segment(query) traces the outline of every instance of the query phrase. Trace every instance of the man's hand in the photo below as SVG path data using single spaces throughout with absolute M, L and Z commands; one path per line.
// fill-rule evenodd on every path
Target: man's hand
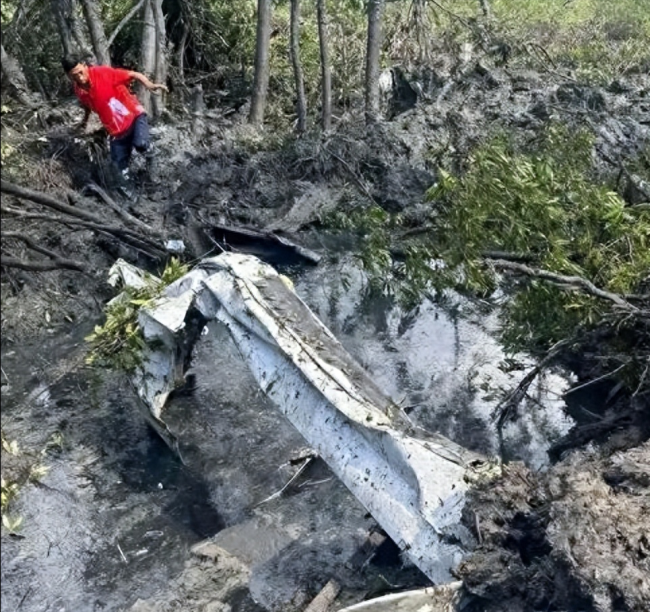
M 164 84 L 159 84 L 151 83 L 152 86 L 147 88 L 151 91 L 151 92 L 157 95 L 160 95 L 161 91 L 168 93 L 168 87 Z
M 84 134 L 86 133 L 91 113 L 89 109 L 84 108 L 84 115 L 81 121 L 74 126 L 74 131 Z
M 158 94 L 162 91 L 168 92 L 167 85 L 163 84 L 154 83 L 150 80 L 143 74 L 135 71 L 130 71 L 130 77 L 135 80 L 139 82 L 149 91 L 153 93 Z

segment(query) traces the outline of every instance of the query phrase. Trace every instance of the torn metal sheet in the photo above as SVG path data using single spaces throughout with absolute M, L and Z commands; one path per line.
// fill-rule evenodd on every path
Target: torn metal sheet
M 270 398 L 404 552 L 435 584 L 451 581 L 451 571 L 463 558 L 472 538 L 460 523 L 467 485 L 464 476 L 467 464 L 479 457 L 443 437 L 424 432 L 413 425 L 402 411 L 379 389 L 330 332 L 274 269 L 250 255 L 226 253 L 204 260 L 186 276 L 169 286 L 155 306 L 140 311 L 140 321 L 149 349 L 135 381 L 138 393 L 156 418 L 160 420 L 165 401 L 183 374 L 193 342 L 188 341 L 188 333 L 196 337 L 196 321 L 218 320 L 226 326 L 262 390 Z

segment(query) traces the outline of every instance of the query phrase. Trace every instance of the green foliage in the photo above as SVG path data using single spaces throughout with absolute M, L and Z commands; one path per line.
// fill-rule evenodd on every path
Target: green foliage
M 626 72 L 647 70 L 650 65 L 650 11 L 646 0 L 620 0 L 614 3 L 607 0 L 548 0 L 544 2 L 533 0 L 492 0 L 492 6 L 499 31 L 512 41 L 514 46 L 530 43 L 540 46 L 536 50 L 531 47 L 528 59 L 534 63 L 548 63 L 548 58 L 557 63 L 574 68 L 581 79 L 597 82 L 604 82 Z
M 650 269 L 650 214 L 641 208 L 627 206 L 620 196 L 607 187 L 591 180 L 591 136 L 585 132 L 572 132 L 560 126 L 550 126 L 533 154 L 517 153 L 505 137 L 497 137 L 478 149 L 470 159 L 467 173 L 460 180 L 443 173 L 439 182 L 429 191 L 429 198 L 442 205 L 442 212 L 437 221 L 436 246 L 448 267 L 464 272 L 468 288 L 489 291 L 495 284 L 494 272 L 483 264 L 482 254 L 487 251 L 501 251 L 524 255 L 532 260 L 532 265 L 561 275 L 581 277 L 608 291 L 623 294 L 635 292 Z M 540 281 L 525 285 L 505 307 L 506 338 L 511 345 L 552 344 L 577 325 L 592 326 L 602 319 L 611 303 L 578 293 L 567 293 Z
M 485 297 L 492 295 L 500 280 L 484 255 L 489 252 L 502 252 L 525 257 L 529 266 L 565 276 L 577 276 L 606 291 L 622 295 L 639 293 L 650 269 L 650 212 L 645 206 L 629 206 L 609 187 L 594 180 L 592 168 L 592 137 L 587 131 L 573 131 L 559 125 L 551 125 L 526 152 L 517 149 L 508 138 L 500 134 L 477 148 L 468 160 L 464 175 L 456 177 L 440 169 L 437 182 L 427 193 L 433 204 L 428 222 L 432 230 L 411 235 L 403 229 L 403 219 L 374 206 L 331 216 L 328 222 L 336 228 L 355 231 L 362 237 L 361 262 L 371 278 L 371 284 L 412 304 L 427 291 L 450 288 Z M 542 350 L 579 329 L 588 330 L 598 326 L 614 313 L 613 303 L 574 288 L 570 290 L 539 280 L 526 279 L 506 286 L 508 299 L 503 300 L 503 339 L 511 350 Z
M 109 303 L 106 309 L 106 320 L 103 325 L 96 326 L 92 334 L 86 337 L 86 341 L 92 346 L 86 359 L 87 365 L 132 372 L 141 364 L 145 342 L 138 321 L 138 311 L 152 305 L 155 300 L 160 297 L 164 288 L 188 272 L 188 267 L 175 258 L 172 258 L 162 273 L 160 279 L 149 277 L 149 283 L 143 288 L 128 287 L 116 298 Z

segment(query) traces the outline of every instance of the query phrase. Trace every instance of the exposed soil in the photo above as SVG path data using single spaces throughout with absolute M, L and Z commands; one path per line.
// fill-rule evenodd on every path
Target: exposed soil
M 650 607 L 650 443 L 606 457 L 596 450 L 575 453 L 545 473 L 533 473 L 521 464 L 509 464 L 503 478 L 483 486 L 472 494 L 473 499 L 466 509 L 465 520 L 481 542 L 474 553 L 459 568 L 458 572 L 467 592 L 477 597 L 469 609 L 483 612 L 539 610 L 577 610 L 607 612 L 618 610 L 640 612 Z

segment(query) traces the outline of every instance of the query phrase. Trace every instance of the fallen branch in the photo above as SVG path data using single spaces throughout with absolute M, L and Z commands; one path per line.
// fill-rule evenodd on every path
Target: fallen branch
M 88 272 L 88 269 L 81 263 L 73 260 L 69 260 L 61 258 L 55 260 L 35 262 L 36 261 L 26 261 L 18 258 L 0 255 L 0 266 L 10 268 L 15 268 L 30 271 L 40 272 L 66 269 L 83 272 Z
M 305 612 L 327 612 L 341 590 L 341 587 L 337 581 L 330 579 L 327 583 L 304 611 Z
M 132 215 L 118 204 L 109 196 L 107 192 L 98 185 L 94 183 L 90 183 L 87 187 L 87 189 L 96 194 L 115 212 L 125 221 L 131 225 L 139 229 L 154 235 L 158 233 L 147 224 Z M 74 196 L 74 201 L 78 200 L 78 196 Z
M 27 213 L 6 207 L 1 207 L 2 212 L 6 213 L 25 220 L 42 220 L 61 224 L 71 228 L 75 227 L 92 230 L 116 239 L 152 258 L 156 259 L 164 255 L 165 251 L 154 242 L 140 235 L 125 228 L 103 225 L 77 219 L 72 219 L 40 213 Z
M 590 281 L 584 278 L 577 276 L 568 276 L 559 274 L 543 269 L 533 268 L 521 263 L 500 259 L 490 260 L 490 262 L 494 267 L 502 270 L 506 270 L 545 280 L 561 285 L 577 287 L 581 289 L 590 295 L 611 301 L 621 308 L 631 312 L 637 312 L 639 309 L 624 299 L 621 295 L 606 291 L 599 288 Z
M 61 269 L 66 269 L 87 272 L 88 268 L 84 263 L 62 257 L 58 254 L 36 243 L 29 237 L 18 232 L 2 232 L 0 235 L 3 239 L 13 239 L 21 241 L 30 249 L 47 257 L 52 261 L 46 262 L 31 262 L 11 257 L 3 257 L 2 262 L 2 266 L 26 269 L 37 269 L 41 271 Z
M 75 217 L 96 223 L 103 224 L 104 220 L 98 216 L 85 210 L 73 207 L 66 204 L 47 194 L 26 188 L 20 186 L 5 180 L 0 180 L 0 191 L 7 194 L 15 196 L 19 198 L 24 198 L 62 213 Z
M 131 246 L 135 246 L 152 257 L 157 258 L 165 254 L 164 248 L 157 242 L 140 233 L 125 227 L 106 224 L 102 217 L 62 203 L 49 195 L 23 188 L 2 180 L 2 191 L 18 197 L 24 198 L 74 218 L 68 219 L 59 216 L 41 215 L 33 213 L 27 213 L 2 205 L 2 212 L 26 219 L 38 219 L 83 227 L 108 234 Z
M 549 349 L 544 357 L 524 376 L 515 389 L 506 395 L 495 408 L 493 412 L 493 418 L 496 418 L 496 425 L 500 440 L 502 436 L 502 428 L 509 419 L 513 417 L 519 405 L 523 400 L 532 384 L 544 367 L 546 367 L 559 353 L 564 348 L 574 341 L 574 338 L 570 338 L 558 342 Z

